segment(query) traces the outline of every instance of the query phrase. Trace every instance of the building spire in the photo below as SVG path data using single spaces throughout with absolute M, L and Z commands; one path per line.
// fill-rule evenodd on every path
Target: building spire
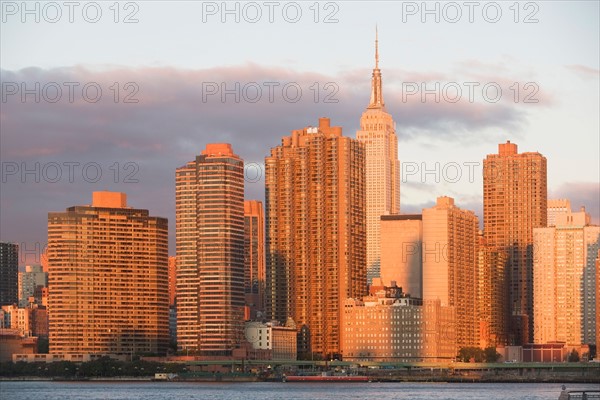
M 372 87 L 370 103 L 368 107 L 369 108 L 385 109 L 382 92 L 382 87 L 381 72 L 379 68 L 378 36 L 378 29 L 376 24 L 375 52 L 375 68 L 373 69 L 372 80 Z
M 375 49 L 375 69 L 379 69 L 378 63 L 379 63 L 378 43 L 378 29 L 376 24 L 376 30 Z

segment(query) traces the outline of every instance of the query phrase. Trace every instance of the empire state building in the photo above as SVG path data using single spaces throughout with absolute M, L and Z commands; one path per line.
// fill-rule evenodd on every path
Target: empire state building
M 373 69 L 370 102 L 360 120 L 360 128 L 356 136 L 359 141 L 365 143 L 366 155 L 366 211 L 367 221 L 366 225 L 367 249 L 367 280 L 370 285 L 373 278 L 380 276 L 380 219 L 381 215 L 398 214 L 400 210 L 400 164 L 398 158 L 397 137 L 395 131 L 395 123 L 392 117 L 386 110 L 382 92 L 382 80 L 379 65 L 378 39 L 376 30 L 375 51 L 375 68 Z

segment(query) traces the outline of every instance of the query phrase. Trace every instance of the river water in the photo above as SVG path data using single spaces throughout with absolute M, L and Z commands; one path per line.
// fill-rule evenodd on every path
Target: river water
M 424 400 L 437 399 L 453 400 L 472 399 L 499 400 L 518 399 L 539 400 L 543 399 L 558 400 L 561 384 L 556 383 L 532 384 L 519 384 L 497 383 L 493 384 L 473 383 L 267 383 L 263 382 L 253 383 L 139 382 L 60 382 L 36 381 L 34 382 L 0 382 L 0 400 L 131 400 L 135 399 L 238 400 L 327 400 L 350 399 L 365 400 L 420 399 Z M 583 384 L 567 384 L 569 390 L 598 389 L 597 385 Z

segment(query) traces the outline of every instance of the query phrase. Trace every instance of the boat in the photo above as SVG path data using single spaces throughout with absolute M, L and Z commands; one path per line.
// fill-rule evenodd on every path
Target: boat
M 282 382 L 369 382 L 370 380 L 369 376 L 357 375 L 327 375 L 325 372 L 321 375 L 292 375 L 286 376 L 285 374 L 282 378 Z

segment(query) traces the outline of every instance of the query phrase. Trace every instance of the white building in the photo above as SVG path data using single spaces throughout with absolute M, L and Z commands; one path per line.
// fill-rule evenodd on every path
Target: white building
M 375 64 L 372 75 L 371 95 L 369 104 L 360 119 L 360 129 L 356 134 L 356 139 L 365 145 L 366 159 L 366 214 L 367 222 L 366 226 L 367 240 L 367 280 L 370 285 L 373 278 L 380 276 L 380 243 L 381 239 L 380 224 L 380 216 L 385 215 L 396 214 L 400 213 L 400 163 L 398 159 L 398 147 L 395 122 L 386 109 L 382 92 L 382 77 L 379 65 L 378 42 L 376 37 Z
M 555 226 L 534 229 L 534 342 L 542 344 L 557 341 L 565 342 L 569 345 L 578 346 L 584 344 L 591 344 L 595 343 L 596 323 L 595 263 L 598 252 L 600 235 L 600 227 L 590 225 L 590 217 L 583 208 L 580 212 L 564 211 L 555 215 Z
M 251 344 L 253 349 L 258 350 L 267 350 L 271 352 L 271 359 L 276 360 L 295 360 L 297 357 L 297 336 L 295 324 L 289 319 L 285 326 L 279 325 L 277 321 L 267 322 L 250 321 L 245 323 L 245 338 Z

